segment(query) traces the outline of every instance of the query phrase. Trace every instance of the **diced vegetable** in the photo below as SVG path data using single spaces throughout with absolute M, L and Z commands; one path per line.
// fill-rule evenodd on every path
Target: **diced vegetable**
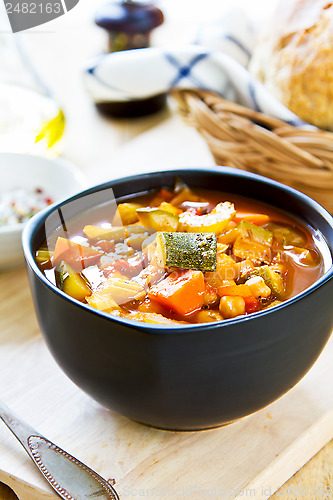
M 166 317 L 161 314 L 145 312 L 132 312 L 134 313 L 121 314 L 121 316 L 125 317 L 128 319 L 139 321 L 146 323 L 161 324 L 165 325 L 180 324 L 186 324 L 186 322 L 184 321 L 180 321 L 172 319 Z
M 234 216 L 236 212 L 232 203 L 228 202 L 220 203 L 207 215 L 196 215 L 186 212 L 182 213 L 179 217 L 180 229 L 181 231 L 198 233 L 205 232 L 218 234 L 223 231 Z
M 145 296 L 146 292 L 142 284 L 136 283 L 125 278 L 116 278 L 111 274 L 91 296 L 88 300 L 88 302 L 91 306 L 101 310 L 110 309 L 119 305 L 124 304 L 132 300 L 137 300 L 141 299 Z
M 253 296 L 256 298 L 266 298 L 270 296 L 272 292 L 272 290 L 266 284 L 264 280 L 261 276 L 253 276 L 253 277 L 247 280 L 245 284 L 249 287 L 251 291 Z
M 139 220 L 137 215 L 136 210 L 141 207 L 141 205 L 137 203 L 120 203 L 122 204 L 118 204 L 118 212 L 120 216 L 122 223 L 124 226 L 128 225 L 133 224 Z
M 62 261 L 58 265 L 55 271 L 56 281 L 57 285 L 63 292 L 80 301 L 84 301 L 92 293 L 87 283 L 83 277 L 78 273 L 74 272 L 69 265 Z
M 210 307 L 216 305 L 219 301 L 219 297 L 216 292 L 215 290 L 209 283 L 205 282 L 205 287 L 204 304 L 205 306 Z
M 96 248 L 100 250 L 105 253 L 113 252 L 115 249 L 115 242 L 113 241 L 105 240 L 101 239 L 103 240 L 98 240 L 94 242 L 94 246 L 95 250 Z
M 163 201 L 159 206 L 160 209 L 171 213 L 175 215 L 180 215 L 178 214 L 182 213 L 182 210 L 174 206 L 170 203 Z
M 148 207 L 146 208 L 141 208 L 137 210 L 137 214 L 141 223 L 145 226 L 149 226 L 157 231 L 176 231 L 178 227 L 179 222 L 179 218 L 177 215 L 173 214 L 168 211 L 157 208 L 152 208 Z
M 144 234 L 132 234 L 125 240 L 128 246 L 134 249 L 135 250 L 142 250 L 142 247 L 144 242 L 147 238 L 147 233 L 142 233 Z
M 36 253 L 36 257 L 35 255 L 36 260 L 39 264 L 43 264 L 49 261 L 51 261 L 53 254 L 54 253 L 48 250 L 39 249 Z
M 240 237 L 246 238 L 254 241 L 264 245 L 271 246 L 273 239 L 273 233 L 264 228 L 262 228 L 253 223 L 251 223 L 243 219 L 237 226 L 222 234 L 218 238 L 219 243 L 227 244 L 231 244 L 235 243 L 236 239 Z
M 267 309 L 273 307 L 282 303 L 282 301 L 280 300 L 276 300 L 272 302 L 267 304 L 266 306 L 265 304 L 265 309 Z
M 94 292 L 91 296 L 86 299 L 88 304 L 92 307 L 101 311 L 109 312 L 115 309 L 117 309 L 120 307 L 118 305 L 107 291 L 101 291 L 99 292 Z
M 285 247 L 285 253 L 293 258 L 298 264 L 306 266 L 313 266 L 318 265 L 318 256 L 313 253 L 309 250 L 308 249 L 295 246 L 287 246 L 289 247 Z
M 269 246 L 272 244 L 273 238 L 273 233 L 261 227 L 251 223 L 243 220 L 236 226 L 240 236 L 248 238 L 253 240 L 261 244 Z
M 174 272 L 149 290 L 148 295 L 151 300 L 154 300 L 166 308 L 174 311 L 181 315 L 185 315 L 193 312 L 196 310 L 201 308 L 204 302 L 205 285 L 203 275 L 201 271 L 187 270 L 188 271 Z
M 98 226 L 86 225 L 83 230 L 84 233 L 90 241 L 91 240 L 100 239 L 116 241 L 123 241 L 132 235 L 138 234 L 142 234 L 146 232 L 151 232 L 151 228 L 138 225 L 131 225 L 124 227 L 120 226 L 116 226 L 109 228 L 105 228 Z
M 294 246 L 305 247 L 308 241 L 308 236 L 302 231 L 298 228 L 288 225 L 284 223 L 268 223 L 267 227 L 273 234 L 274 238 L 280 245 L 285 246 L 293 245 Z
M 149 205 L 153 207 L 158 207 L 161 203 L 166 202 L 170 202 L 174 197 L 174 193 L 166 189 L 162 188 L 153 198 L 150 202 Z
M 161 267 L 176 267 L 182 269 L 191 269 L 205 271 L 213 271 L 216 269 L 217 255 L 217 248 L 216 235 L 213 233 L 194 233 L 172 232 L 159 232 L 148 250 L 148 255 L 150 255 L 150 261 L 152 261 L 152 252 L 154 255 L 154 259 L 158 258 L 158 262 Z
M 260 303 L 258 299 L 253 296 L 254 297 L 244 297 L 245 305 L 245 312 L 248 314 L 250 314 L 259 310 Z
M 250 274 L 251 272 L 255 267 L 255 266 L 252 260 L 246 259 L 244 259 L 236 264 L 238 272 L 238 276 L 239 278 L 243 278 Z
M 159 314 L 165 314 L 166 310 L 164 307 L 155 301 L 153 301 L 147 297 L 138 307 L 137 309 L 139 312 Z
M 57 266 L 62 261 L 64 261 L 73 268 L 74 271 L 80 271 L 91 265 L 96 264 L 100 260 L 102 253 L 93 249 L 93 248 L 84 246 L 62 237 L 58 237 L 56 243 L 54 252 L 52 258 L 52 265 Z
M 122 274 L 126 277 L 130 278 L 138 275 L 142 270 L 144 266 L 142 260 L 137 256 L 135 257 L 131 257 L 126 260 L 122 259 L 119 259 L 109 266 L 108 267 L 108 274 L 112 274 L 112 269 Z
M 270 221 L 270 217 L 268 215 L 259 213 L 246 213 L 237 211 L 234 220 L 236 222 L 246 221 L 250 223 L 258 225 L 262 225 L 266 224 Z
M 86 225 L 83 230 L 84 234 L 86 235 L 89 240 L 99 239 L 110 240 L 124 240 L 127 236 L 127 229 L 124 227 L 119 227 L 105 228 L 98 226 Z
M 208 310 L 202 310 L 195 313 L 192 319 L 194 321 L 197 323 L 202 323 L 211 322 L 222 321 L 223 319 L 222 315 L 217 311 L 215 310 L 210 310 L 206 309 Z
M 253 296 L 250 287 L 245 284 L 236 285 L 238 284 L 234 285 L 222 285 L 222 286 L 218 288 L 218 293 L 221 297 L 224 296 L 234 296 L 249 297 Z
M 246 311 L 246 306 L 244 298 L 240 296 L 222 296 L 220 302 L 219 309 L 223 317 L 227 319 L 236 317 L 240 315 L 244 315 Z
M 166 273 L 165 269 L 151 263 L 149 263 L 147 267 L 140 273 L 138 278 L 140 279 L 145 286 L 151 286 L 165 278 L 166 274 Z
M 271 262 L 271 250 L 269 246 L 256 242 L 248 238 L 238 237 L 235 242 L 233 246 L 233 254 L 237 257 L 254 261 L 265 262 Z
M 218 256 L 225 253 L 229 246 L 228 245 L 217 242 L 217 256 Z
M 174 190 L 176 194 L 176 196 L 172 198 L 170 202 L 171 202 L 172 205 L 177 206 L 181 205 L 183 202 L 188 201 L 198 201 L 198 202 L 202 201 L 202 198 L 201 198 L 192 191 L 191 190 L 180 178 L 176 178 L 175 186 Z
M 277 272 L 268 266 L 266 265 L 254 269 L 252 272 L 253 275 L 261 276 L 264 280 L 266 284 L 278 298 L 282 298 L 285 294 L 285 287 L 283 277 Z
M 235 227 L 223 233 L 218 236 L 218 243 L 229 245 L 234 243 L 239 234 L 237 227 Z
M 232 280 L 238 277 L 238 267 L 234 259 L 230 256 L 224 253 L 219 252 L 217 258 L 217 264 L 216 271 L 222 280 Z

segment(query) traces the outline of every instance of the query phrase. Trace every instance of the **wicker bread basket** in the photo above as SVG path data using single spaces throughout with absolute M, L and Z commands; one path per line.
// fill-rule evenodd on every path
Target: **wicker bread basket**
M 307 130 L 295 127 L 279 120 L 223 99 L 216 94 L 208 91 L 194 91 L 182 90 L 175 91 L 173 95 L 177 100 L 181 114 L 185 117 L 188 123 L 197 128 L 207 142 L 217 164 L 238 168 L 260 174 L 286 184 L 303 192 L 322 204 L 327 210 L 333 213 L 333 134 L 319 129 Z

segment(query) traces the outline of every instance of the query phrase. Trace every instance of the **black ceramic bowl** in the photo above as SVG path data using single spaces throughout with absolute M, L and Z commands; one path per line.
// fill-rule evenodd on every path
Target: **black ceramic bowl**
M 332 267 L 312 286 L 297 296 L 273 308 L 247 316 L 216 323 L 172 327 L 141 323 L 112 317 L 80 303 L 66 295 L 50 283 L 39 270 L 34 260 L 34 254 L 45 238 L 45 220 L 60 207 L 56 205 L 34 216 L 24 231 L 23 245 L 35 308 L 44 337 L 57 362 L 74 383 L 106 407 L 137 421 L 156 427 L 177 430 L 205 429 L 228 423 L 261 409 L 288 391 L 301 379 L 314 363 L 328 340 L 333 327 L 333 271 Z M 175 175 L 179 176 L 191 186 L 235 193 L 266 202 L 287 211 L 323 233 L 332 254 L 333 248 L 333 219 L 320 205 L 298 192 L 282 185 L 258 176 L 233 169 L 216 167 L 145 174 L 110 182 L 90 189 L 68 200 L 81 200 L 85 194 L 100 193 L 111 186 L 117 198 L 130 194 L 164 186 L 173 186 Z

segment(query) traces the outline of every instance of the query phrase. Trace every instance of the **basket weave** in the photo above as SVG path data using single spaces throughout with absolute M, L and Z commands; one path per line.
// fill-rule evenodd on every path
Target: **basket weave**
M 208 91 L 194 91 L 182 90 L 172 93 L 178 103 L 180 112 L 191 125 L 197 128 L 207 142 L 217 164 L 238 168 L 260 174 L 286 184 L 303 192 L 322 204 L 327 210 L 333 213 L 333 134 L 319 129 L 307 130 L 295 127 L 277 119 L 249 109 L 242 106 L 225 100 L 216 94 Z

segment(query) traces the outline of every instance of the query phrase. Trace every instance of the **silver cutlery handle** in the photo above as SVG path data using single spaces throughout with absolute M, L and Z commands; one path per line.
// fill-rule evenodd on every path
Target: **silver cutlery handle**
M 0 400 L 0 417 L 6 425 L 16 437 L 28 453 L 31 455 L 31 451 L 28 444 L 28 440 L 30 436 L 44 437 L 33 428 L 22 420 L 11 410 L 2 402 Z
M 71 455 L 57 446 L 19 418 L 5 405 L 0 400 L 0 417 L 20 442 L 42 474 L 59 496 L 65 500 L 90 500 L 93 498 L 100 500 L 119 500 L 118 494 L 111 485 L 107 481 L 94 471 Z

